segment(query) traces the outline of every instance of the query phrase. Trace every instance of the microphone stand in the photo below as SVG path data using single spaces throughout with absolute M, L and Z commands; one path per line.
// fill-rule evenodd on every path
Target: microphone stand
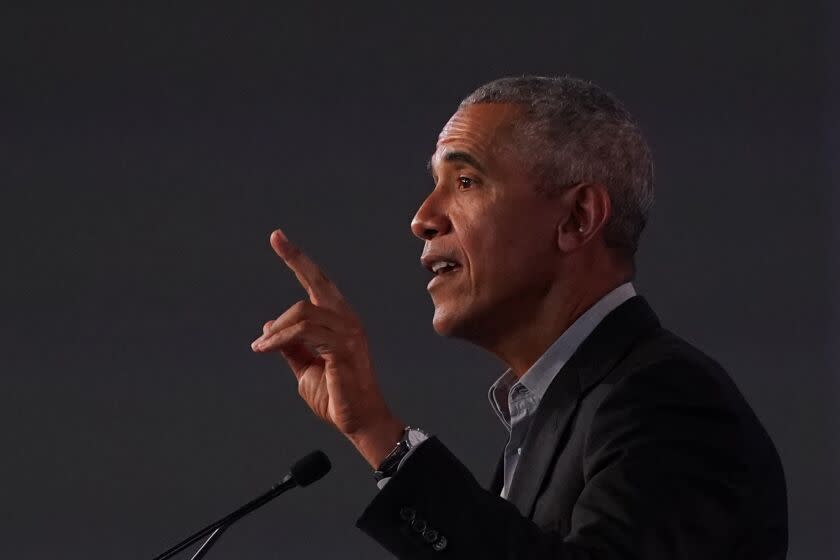
M 209 534 L 209 536 L 192 557 L 192 560 L 198 560 L 202 558 L 213 544 L 218 540 L 226 529 L 232 524 L 249 513 L 257 509 L 286 491 L 297 486 L 305 487 L 322 478 L 331 469 L 331 464 L 327 456 L 319 450 L 310 453 L 302 458 L 292 465 L 288 474 L 268 491 L 228 515 L 193 534 L 153 559 L 156 560 L 166 560 Z
M 201 546 L 192 557 L 191 560 L 199 560 L 204 557 L 204 556 L 212 545 L 219 539 L 221 535 L 230 525 L 224 525 L 226 526 L 221 526 L 216 529 Z
M 197 560 L 203 557 L 207 551 L 230 525 L 239 519 L 283 493 L 297 485 L 291 473 L 287 474 L 280 482 L 276 484 L 268 491 L 230 514 L 198 531 L 153 559 L 154 560 L 165 560 L 180 552 L 210 533 L 210 535 L 193 557 L 192 560 Z

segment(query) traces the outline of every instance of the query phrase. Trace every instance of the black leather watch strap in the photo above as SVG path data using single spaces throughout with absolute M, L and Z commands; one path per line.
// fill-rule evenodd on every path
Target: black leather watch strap
M 374 477 L 377 482 L 387 477 L 393 476 L 399 466 L 400 462 L 410 449 L 410 445 L 406 439 L 406 433 L 405 431 L 402 438 L 397 444 L 393 450 L 387 455 L 379 467 L 374 473 Z

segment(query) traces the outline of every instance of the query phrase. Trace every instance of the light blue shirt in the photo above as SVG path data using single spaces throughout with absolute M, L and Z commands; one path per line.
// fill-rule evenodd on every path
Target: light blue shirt
M 488 391 L 488 397 L 492 408 L 510 434 L 504 453 L 504 484 L 500 497 L 507 498 L 509 488 L 520 457 L 523 451 L 522 446 L 535 412 L 548 387 L 580 345 L 609 313 L 636 294 L 633 284 L 628 282 L 614 289 L 593 305 L 559 336 L 556 340 L 525 373 L 520 380 L 509 369 L 492 384 Z
M 491 406 L 509 432 L 510 436 L 504 452 L 504 484 L 501 495 L 505 499 L 522 450 L 522 446 L 531 421 L 539 403 L 552 381 L 579 346 L 609 313 L 636 294 L 633 284 L 628 282 L 612 290 L 580 316 L 543 354 L 518 381 L 509 368 L 490 388 L 488 394 Z M 399 462 L 398 471 L 413 453 L 427 437 L 417 436 L 418 441 Z M 386 477 L 376 483 L 381 490 L 389 481 L 391 477 Z

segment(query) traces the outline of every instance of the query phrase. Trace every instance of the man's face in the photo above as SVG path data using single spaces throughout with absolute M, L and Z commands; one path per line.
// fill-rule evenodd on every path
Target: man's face
M 554 267 L 557 256 L 554 203 L 535 192 L 533 181 L 519 155 L 522 146 L 514 146 L 510 126 L 521 110 L 515 105 L 486 103 L 470 105 L 458 110 L 442 129 L 430 165 L 435 186 L 415 215 L 411 227 L 415 235 L 426 241 L 421 261 L 429 269 L 442 260 L 455 262 L 456 266 L 439 270 L 427 287 L 435 306 L 433 325 L 438 334 L 489 343 L 500 333 L 533 316 L 554 280 Z

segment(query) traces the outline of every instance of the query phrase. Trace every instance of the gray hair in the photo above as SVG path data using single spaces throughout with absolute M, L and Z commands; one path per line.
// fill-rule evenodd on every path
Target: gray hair
M 520 105 L 524 110 L 522 119 L 513 124 L 514 133 L 524 140 L 524 151 L 537 181 L 536 189 L 550 197 L 566 187 L 585 181 L 600 183 L 607 189 L 612 204 L 612 215 L 603 230 L 608 246 L 627 249 L 634 254 L 654 200 L 653 183 L 653 163 L 649 149 L 638 126 L 630 114 L 615 97 L 591 82 L 567 76 L 558 77 L 523 76 L 497 79 L 478 88 L 461 102 L 460 107 L 481 103 L 510 103 Z

